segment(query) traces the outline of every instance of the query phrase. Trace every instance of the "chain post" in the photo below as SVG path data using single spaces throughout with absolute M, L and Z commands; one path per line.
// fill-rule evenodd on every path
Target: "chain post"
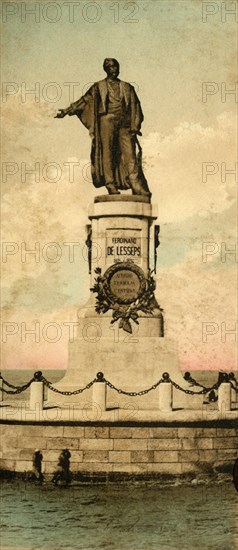
M 221 413 L 222 414 L 231 411 L 231 386 L 230 382 L 222 382 L 219 387 L 218 390 L 218 409 Z
M 34 373 L 34 377 L 30 387 L 30 410 L 35 410 L 36 405 L 38 405 L 40 410 L 43 410 L 44 394 L 44 384 L 42 378 L 42 371 L 38 371 Z
M 163 380 L 159 387 L 159 410 L 162 412 L 168 412 L 172 411 L 172 386 L 169 373 L 163 373 L 162 378 Z
M 106 410 L 106 394 L 107 386 L 104 378 L 104 374 L 102 372 L 98 372 L 97 375 L 96 382 L 93 386 L 92 398 L 93 406 L 94 404 L 100 407 L 101 412 L 105 412 Z

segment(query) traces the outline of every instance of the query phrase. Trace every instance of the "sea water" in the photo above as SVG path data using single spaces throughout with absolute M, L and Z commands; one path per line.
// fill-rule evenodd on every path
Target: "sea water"
M 1 550 L 87 550 L 100 549 L 115 550 L 236 550 L 238 546 L 238 495 L 232 482 L 215 485 L 187 486 L 177 485 L 171 486 L 131 484 L 118 485 L 114 484 L 104 485 L 73 485 L 69 487 L 56 487 L 49 482 L 40 485 L 15 479 L 2 481 L 1 496 Z

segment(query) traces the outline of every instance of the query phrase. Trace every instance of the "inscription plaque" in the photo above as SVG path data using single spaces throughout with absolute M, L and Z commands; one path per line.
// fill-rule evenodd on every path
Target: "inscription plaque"
M 142 295 L 146 288 L 146 279 L 144 273 L 141 268 L 136 265 L 131 261 L 126 261 L 124 262 L 119 262 L 110 267 L 104 274 L 105 284 L 105 289 L 108 296 L 112 301 L 124 304 L 130 304 Z
M 118 259 L 125 261 L 130 259 L 137 260 L 141 261 L 142 252 L 141 243 L 141 231 L 139 230 L 126 228 L 122 229 L 113 229 L 111 230 L 107 229 L 106 244 L 106 257 L 115 261 Z
M 122 300 L 126 299 L 134 299 L 137 297 L 140 290 L 140 281 L 137 274 L 132 271 L 128 270 L 122 270 L 124 269 L 118 271 L 111 277 L 110 282 L 110 288 L 112 293 L 118 298 Z

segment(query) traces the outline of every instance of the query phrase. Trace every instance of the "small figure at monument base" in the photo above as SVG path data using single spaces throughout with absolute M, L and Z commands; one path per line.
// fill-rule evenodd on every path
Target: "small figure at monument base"
M 32 471 L 30 475 L 30 480 L 33 481 L 38 481 L 41 483 L 43 482 L 44 478 L 43 474 L 42 473 L 42 464 L 43 456 L 40 450 L 36 449 L 33 456 L 33 466 Z
M 72 479 L 72 475 L 70 471 L 70 460 L 71 454 L 69 450 L 67 449 L 63 449 L 59 457 L 58 465 L 58 469 L 55 473 L 52 479 L 52 482 L 57 485 L 60 481 L 64 482 L 67 487 L 70 484 Z

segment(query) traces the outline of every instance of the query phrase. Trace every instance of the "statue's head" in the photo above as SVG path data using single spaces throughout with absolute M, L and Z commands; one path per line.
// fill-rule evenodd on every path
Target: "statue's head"
M 107 74 L 107 76 L 113 78 L 117 78 L 119 74 L 120 68 L 119 62 L 116 59 L 112 58 L 107 58 L 104 60 L 103 67 L 103 68 Z

